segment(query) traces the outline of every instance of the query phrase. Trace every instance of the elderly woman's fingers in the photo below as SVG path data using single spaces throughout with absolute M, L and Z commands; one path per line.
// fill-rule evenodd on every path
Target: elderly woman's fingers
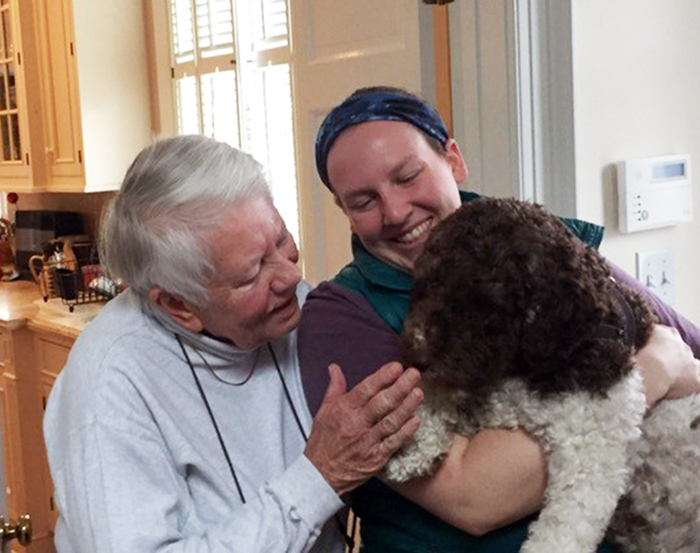
M 370 439 L 375 442 L 382 443 L 397 433 L 401 437 L 400 431 L 407 422 L 415 416 L 416 409 L 423 399 L 423 392 L 418 388 L 413 387 L 410 391 L 402 400 L 397 408 L 393 408 L 377 419 L 371 430 L 371 434 Z M 400 447 L 403 443 L 402 441 L 396 448 Z
M 390 456 L 419 428 L 415 412 L 424 395 L 416 386 L 420 376 L 414 368 L 405 372 L 399 364 L 394 363 L 385 366 L 348 392 L 344 392 L 344 381 L 339 366 L 331 368 L 331 383 L 314 421 L 304 453 L 338 494 L 352 490 L 380 471 Z
M 363 380 L 352 389 L 348 394 L 348 400 L 354 408 L 363 408 L 383 391 L 393 385 L 396 381 L 404 376 L 405 372 L 401 364 L 396 361 L 386 364 Z
M 700 360 L 693 358 L 691 353 L 685 356 L 686 362 L 684 366 L 677 376 L 665 397 L 669 399 L 684 397 L 688 395 L 700 393 Z
M 387 460 L 403 446 L 407 440 L 411 438 L 419 428 L 420 420 L 417 415 L 413 415 L 395 432 L 386 436 L 379 444 L 380 451 L 386 456 Z
M 367 423 L 371 425 L 383 419 L 396 410 L 401 404 L 411 393 L 416 387 L 420 379 L 420 372 L 413 368 L 409 368 L 390 386 L 379 391 L 368 401 L 364 407 L 364 413 Z

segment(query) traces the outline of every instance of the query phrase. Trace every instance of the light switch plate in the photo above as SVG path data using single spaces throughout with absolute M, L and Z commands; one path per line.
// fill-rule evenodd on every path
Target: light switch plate
M 675 258 L 673 250 L 662 250 L 650 252 L 637 252 L 636 257 L 636 271 L 638 280 L 667 304 L 672 306 L 675 302 Z

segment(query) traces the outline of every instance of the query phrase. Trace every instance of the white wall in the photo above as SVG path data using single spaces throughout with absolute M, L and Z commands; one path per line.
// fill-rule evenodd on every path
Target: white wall
M 633 275 L 635 270 L 635 252 L 674 249 L 677 279 L 675 309 L 700 325 L 700 133 L 700 0 L 573 0 L 573 51 L 577 205 L 577 215 L 581 218 L 605 224 L 608 231 L 601 252 Z M 615 163 L 621 159 L 683 153 L 690 153 L 694 167 L 694 222 L 668 228 L 625 235 L 618 233 Z

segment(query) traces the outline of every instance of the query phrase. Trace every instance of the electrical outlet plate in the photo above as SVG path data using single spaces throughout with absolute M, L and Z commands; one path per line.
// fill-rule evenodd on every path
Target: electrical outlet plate
M 638 280 L 667 304 L 672 306 L 675 302 L 675 262 L 673 250 L 662 250 L 650 252 L 637 252 L 636 257 L 636 271 Z

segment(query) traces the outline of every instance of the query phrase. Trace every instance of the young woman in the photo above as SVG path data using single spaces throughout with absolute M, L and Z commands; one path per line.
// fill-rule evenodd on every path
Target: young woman
M 299 352 L 306 394 L 313 413 L 320 404 L 329 363 L 340 363 L 350 385 L 363 377 L 369 368 L 401 358 L 399 337 L 408 308 L 413 265 L 434 225 L 477 195 L 458 191 L 458 185 L 467 179 L 467 168 L 460 150 L 435 110 L 420 99 L 400 90 L 381 87 L 358 90 L 328 114 L 317 136 L 316 158 L 319 175 L 352 225 L 353 261 L 331 281 L 321 284 L 310 296 L 303 310 L 299 339 Z M 459 436 L 436 474 L 391 489 L 374 480 L 354 492 L 353 507 L 362 519 L 363 552 L 392 552 L 462 551 L 517 552 L 526 538 L 528 522 L 541 506 L 547 478 L 544 457 L 538 445 L 522 432 L 489 429 L 469 438 Z M 649 344 L 637 356 L 645 378 L 649 406 L 663 397 L 673 397 L 700 391 L 700 332 L 696 327 L 644 291 L 631 277 L 611 265 L 614 276 L 646 294 L 664 326 L 657 327 Z M 602 237 L 602 228 L 582 221 L 569 221 L 581 239 L 597 247 Z M 600 551 L 612 550 L 605 544 Z

